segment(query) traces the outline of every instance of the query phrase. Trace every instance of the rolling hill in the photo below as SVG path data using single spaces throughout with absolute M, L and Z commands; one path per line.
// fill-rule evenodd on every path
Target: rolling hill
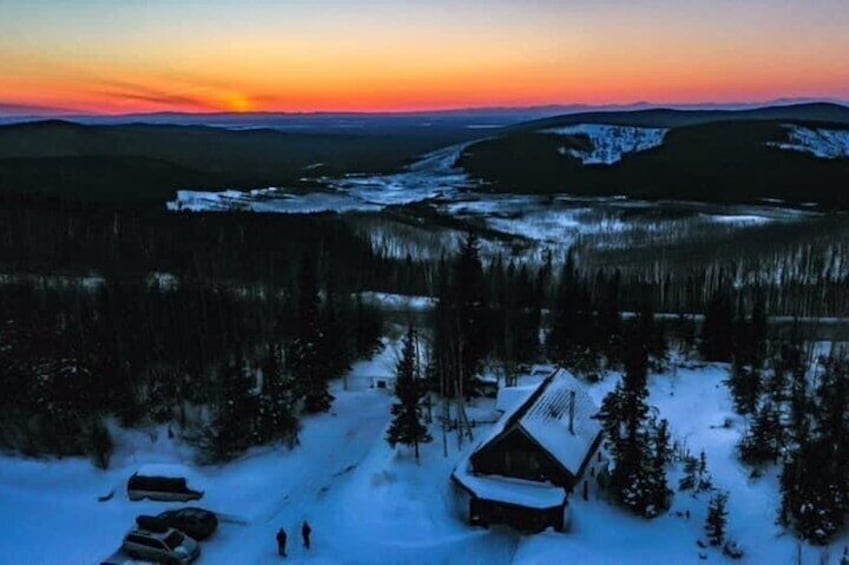
M 414 156 L 477 136 L 474 130 L 460 127 L 404 128 L 382 129 L 380 134 L 336 133 L 300 133 L 263 129 L 237 130 L 200 126 L 134 124 L 130 125 L 85 125 L 59 120 L 43 121 L 0 126 L 0 191 L 85 200 L 161 204 L 173 197 L 177 189 L 196 189 L 249 188 L 296 184 L 302 176 L 332 176 L 355 172 L 375 172 L 395 169 Z
M 825 208 L 849 208 L 849 109 L 840 106 L 821 104 L 735 112 L 730 120 L 726 111 L 686 112 L 665 110 L 625 113 L 573 115 L 525 124 L 468 147 L 457 162 L 473 176 L 484 181 L 490 191 L 542 194 L 565 193 L 586 196 L 625 196 L 649 199 L 673 199 L 720 202 L 747 202 L 775 199 L 794 204 L 816 203 Z M 812 116 L 842 121 L 811 121 Z

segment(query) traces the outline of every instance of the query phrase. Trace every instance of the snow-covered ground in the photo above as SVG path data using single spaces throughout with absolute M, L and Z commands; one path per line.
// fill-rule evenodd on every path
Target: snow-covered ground
M 361 293 L 362 298 L 365 303 L 378 306 L 384 310 L 411 311 L 422 311 L 429 310 L 435 307 L 437 301 L 434 297 L 414 295 L 407 295 L 369 291 Z
M 185 190 L 178 191 L 176 199 L 166 204 L 170 211 L 218 211 L 237 210 L 299 214 L 326 212 L 351 212 L 378 211 L 388 206 L 412 203 L 452 194 L 473 184 L 463 170 L 453 166 L 469 142 L 443 148 L 426 155 L 400 172 L 392 174 L 366 175 L 351 175 L 337 179 L 319 179 L 324 186 L 322 190 L 304 193 L 273 187 L 248 191 L 228 190 L 216 192 Z
M 448 475 L 475 442 L 459 444 L 455 435 L 448 435 L 444 450 L 439 426 L 433 425 L 434 441 L 423 447 L 420 467 L 406 448 L 391 449 L 384 440 L 392 398 L 384 391 L 368 388 L 365 378 L 392 371 L 397 350 L 391 346 L 371 360 L 356 364 L 346 383 L 334 384 L 336 400 L 331 413 L 305 418 L 299 446 L 290 451 L 282 447 L 259 449 L 228 466 L 195 468 L 207 491 L 197 504 L 225 515 L 220 530 L 204 545 L 200 564 L 278 563 L 273 534 L 282 526 L 290 533 L 290 563 L 388 564 L 419 563 L 543 564 L 569 562 L 624 564 L 665 563 L 699 563 L 696 540 L 702 537 L 707 495 L 676 494 L 670 513 L 651 521 L 634 517 L 591 493 L 591 500 L 572 499 L 572 531 L 526 536 L 499 527 L 488 530 L 467 526 L 458 515 Z M 158 512 L 173 505 L 156 502 L 129 502 L 124 491 L 127 477 L 145 463 L 191 463 L 191 450 L 167 438 L 162 429 L 156 442 L 142 432 L 124 432 L 110 471 L 98 471 L 85 459 L 31 460 L 6 455 L 0 458 L 0 562 L 20 564 L 90 564 L 112 553 L 137 514 Z M 774 470 L 754 481 L 736 459 L 735 444 L 746 423 L 733 413 L 731 400 L 723 383 L 727 366 L 688 367 L 650 378 L 651 401 L 670 422 L 674 439 L 685 442 L 693 454 L 705 449 L 715 485 L 730 492 L 728 533 L 746 549 L 746 563 L 790 563 L 798 550 L 794 538 L 774 525 L 777 506 L 777 484 Z M 484 399 L 469 408 L 469 418 L 477 423 L 473 433 L 479 441 L 497 415 L 493 400 Z M 314 548 L 308 551 L 299 545 L 299 525 L 305 518 L 312 524 Z M 615 383 L 616 374 L 587 389 L 597 404 Z M 803 563 L 817 563 L 821 550 L 802 546 Z M 726 562 L 716 549 L 706 549 L 708 563 Z M 115 498 L 102 503 L 96 498 L 116 488 Z M 834 558 L 847 540 L 841 539 L 832 552 Z M 672 470 L 669 482 L 676 485 L 679 473 Z
M 562 155 L 569 155 L 580 160 L 584 165 L 599 164 L 609 165 L 620 161 L 625 154 L 644 151 L 661 145 L 668 129 L 598 124 L 580 124 L 570 126 L 543 130 L 541 132 L 567 136 L 584 136 L 589 139 L 592 149 L 585 150 L 563 147 L 558 150 Z
M 849 158 L 849 129 L 840 130 L 821 128 L 811 128 L 792 124 L 783 126 L 788 132 L 789 142 L 770 142 L 768 145 L 787 150 L 797 151 L 809 153 L 817 157 L 826 159 Z

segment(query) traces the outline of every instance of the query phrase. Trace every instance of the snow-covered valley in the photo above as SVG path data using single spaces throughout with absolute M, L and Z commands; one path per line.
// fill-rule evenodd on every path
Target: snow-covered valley
M 492 194 L 454 164 L 467 144 L 457 144 L 424 156 L 398 173 L 310 179 L 306 189 L 265 188 L 247 191 L 229 190 L 219 192 L 181 191 L 167 206 L 170 211 L 221 212 L 236 210 L 266 213 L 295 214 L 340 213 L 360 227 L 376 248 L 393 256 L 438 257 L 442 252 L 454 250 L 463 231 L 487 230 L 482 235 L 482 250 L 486 256 L 515 256 L 519 261 L 538 260 L 553 247 L 561 250 L 581 239 L 603 249 L 635 247 L 648 237 L 669 238 L 684 241 L 691 237 L 717 234 L 778 223 L 791 223 L 819 216 L 815 205 L 806 209 L 786 206 L 782 201 L 764 200 L 763 204 L 729 205 L 674 201 L 648 201 L 619 197 L 580 197 L 565 195 Z M 576 135 L 590 139 L 595 149 L 585 155 L 587 162 L 612 163 L 628 152 L 647 150 L 662 143 L 666 129 L 590 125 L 556 129 L 556 135 Z M 403 216 L 403 223 L 394 220 Z
M 468 143 L 463 143 L 444 148 L 423 156 L 400 172 L 388 174 L 370 175 L 354 174 L 339 178 L 304 178 L 303 181 L 312 183 L 312 190 L 292 192 L 283 188 L 272 187 L 247 191 L 231 190 L 215 192 L 184 190 L 178 192 L 175 200 L 167 203 L 168 209 L 174 211 L 223 211 L 236 210 L 293 214 L 329 212 L 369 212 L 378 211 L 390 206 L 400 205 L 453 195 L 462 190 L 470 188 L 473 184 L 463 171 L 453 166 Z

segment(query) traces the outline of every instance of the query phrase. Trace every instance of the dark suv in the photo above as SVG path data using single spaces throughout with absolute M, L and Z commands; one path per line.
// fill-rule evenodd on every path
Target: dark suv
M 186 479 L 181 477 L 146 476 L 136 473 L 128 479 L 127 492 L 130 500 L 136 501 L 148 498 L 153 500 L 186 502 L 200 499 L 203 495 L 202 491 L 194 490 L 188 487 Z

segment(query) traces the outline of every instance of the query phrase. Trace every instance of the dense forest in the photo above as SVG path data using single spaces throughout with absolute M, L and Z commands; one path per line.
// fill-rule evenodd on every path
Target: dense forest
M 303 176 L 340 175 L 352 172 L 376 172 L 396 169 L 414 156 L 472 138 L 474 131 L 455 124 L 426 128 L 409 125 L 360 132 L 348 129 L 300 133 L 266 129 L 232 130 L 212 127 L 138 124 L 118 125 L 84 125 L 64 121 L 53 120 L 0 126 L 0 193 L 20 193 L 127 205 L 160 207 L 180 189 L 212 190 L 230 188 L 246 189 L 273 186 L 296 187 Z

